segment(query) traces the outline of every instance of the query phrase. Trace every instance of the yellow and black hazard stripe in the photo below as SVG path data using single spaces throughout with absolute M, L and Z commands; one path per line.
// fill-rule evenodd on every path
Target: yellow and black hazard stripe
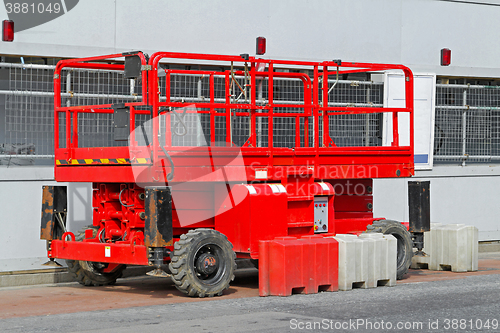
M 149 158 L 136 158 L 132 159 L 122 158 L 118 158 L 116 159 L 82 159 L 60 160 L 56 160 L 56 165 L 125 165 L 130 164 L 134 165 L 149 164 L 152 162 Z

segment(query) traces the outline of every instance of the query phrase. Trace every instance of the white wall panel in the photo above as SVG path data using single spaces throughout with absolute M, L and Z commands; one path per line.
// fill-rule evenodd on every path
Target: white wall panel
M 32 181 L 0 181 L 0 202 L 2 202 L 2 216 L 0 220 L 0 227 L 2 231 L 0 235 L 0 271 L 34 270 L 48 268 L 40 264 L 46 261 L 46 242 L 40 239 L 40 229 L 42 186 L 56 184 L 52 181 Z M 91 202 L 92 192 L 90 184 L 84 183 L 56 183 L 60 185 L 68 185 L 68 215 L 67 225 L 69 230 L 75 232 L 84 226 L 92 223 L 92 206 Z M 64 259 L 59 261 L 64 264 Z M 17 169 L 22 170 L 22 166 Z
M 494 42 L 500 38 L 500 5 L 492 1 L 483 4 L 432 0 L 353 0 L 349 1 L 333 0 L 304 1 L 300 0 L 277 1 L 261 0 L 251 2 L 223 0 L 204 1 L 126 0 L 82 0 L 69 12 L 47 23 L 16 33 L 14 43 L 1 43 L 1 53 L 8 54 L 74 57 L 138 50 L 150 53 L 160 50 L 167 51 L 232 54 L 254 53 L 256 36 L 267 36 L 268 46 L 266 57 L 320 60 L 339 58 L 348 61 L 403 63 L 416 71 L 443 74 L 500 77 L 500 66 L 496 60 L 500 45 Z M 452 49 L 452 64 L 448 67 L 440 67 L 440 49 L 445 47 Z M 5 8 L 0 7 L 0 19 L 7 19 Z
M 374 179 L 374 216 L 403 221 L 408 221 L 408 195 L 407 182 L 414 180 L 430 180 L 431 222 L 446 224 L 463 224 L 475 226 L 479 229 L 479 240 L 500 240 L 500 208 L 498 204 L 498 190 L 500 186 L 500 177 L 498 168 L 486 167 L 475 168 L 471 167 L 441 166 L 436 168 L 431 172 L 417 172 L 417 176 L 410 179 Z M 482 174 L 475 177 L 474 172 Z M 461 169 L 458 173 L 456 169 Z

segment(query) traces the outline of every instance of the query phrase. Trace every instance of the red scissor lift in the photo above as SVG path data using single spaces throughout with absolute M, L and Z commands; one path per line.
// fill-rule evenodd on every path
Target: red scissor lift
M 55 106 L 55 177 L 58 182 L 93 182 L 93 224 L 76 235 L 66 230 L 66 187 L 44 185 L 41 238 L 47 240 L 49 259 L 66 258 L 69 269 L 81 284 L 98 285 L 113 283 L 127 265 L 156 265 L 156 274 L 162 274 L 161 265 L 169 263 L 169 270 L 178 289 L 192 296 L 221 295 L 234 276 L 235 258 L 259 259 L 259 242 L 292 239 L 325 239 L 339 233 L 360 233 L 377 220 L 373 217 L 372 178 L 407 177 L 413 175 L 413 74 L 406 66 L 334 61 L 317 62 L 259 59 L 245 55 L 235 56 L 158 52 L 149 57 L 140 52 L 59 61 L 54 76 Z M 328 81 L 353 73 L 382 73 L 389 70 L 398 70 L 404 73 L 405 104 L 399 108 L 329 104 L 329 94 L 336 87 Z M 139 89 L 133 98 L 94 105 L 75 102 L 76 92 L 63 80 L 75 70 L 115 72 L 134 82 Z M 382 113 L 392 120 L 392 145 L 337 146 L 330 136 L 330 117 Z M 91 116 L 98 120 L 91 126 L 99 127 L 99 117 L 113 120 L 110 127 L 117 144 L 104 145 L 79 144 L 83 137 L 82 120 Z M 175 78 L 183 75 L 196 77 L 205 84 L 202 96 L 179 90 Z M 292 101 L 283 100 L 275 86 L 278 79 L 300 82 L 299 98 Z M 406 229 L 394 221 L 378 221 L 379 225 L 396 235 L 401 247 L 410 246 Z M 399 145 L 398 118 L 403 113 L 409 113 L 409 145 Z M 287 145 L 276 144 L 277 119 L 288 120 Z M 398 248 L 398 277 L 406 272 L 412 252 Z M 189 133 L 188 119 L 196 119 L 193 129 L 203 127 L 202 135 Z M 181 69 L 171 63 L 191 64 Z

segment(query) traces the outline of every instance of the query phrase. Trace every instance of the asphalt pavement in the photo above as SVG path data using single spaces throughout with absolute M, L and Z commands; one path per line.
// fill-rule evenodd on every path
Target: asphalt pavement
M 208 299 L 192 299 L 175 294 L 170 284 L 157 280 L 133 279 L 119 283 L 114 287 L 84 288 L 76 285 L 11 288 L 0 288 L 0 332 L 138 332 L 142 333 L 155 332 L 318 332 L 338 331 L 343 332 L 496 332 L 500 332 L 500 254 L 481 254 L 479 271 L 467 273 L 437 272 L 413 269 L 407 279 L 398 282 L 397 286 L 339 292 L 325 292 L 308 295 L 294 295 L 290 297 L 257 297 L 256 271 L 246 270 L 240 274 L 230 292 L 223 297 Z M 58 293 L 68 293 L 66 303 L 62 297 L 57 303 L 51 300 Z M 14 308 L 22 309 L 16 312 Z

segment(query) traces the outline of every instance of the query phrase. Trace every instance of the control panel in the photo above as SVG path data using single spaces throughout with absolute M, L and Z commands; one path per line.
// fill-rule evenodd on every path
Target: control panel
M 328 232 L 328 196 L 318 196 L 314 198 L 314 233 L 323 233 Z

